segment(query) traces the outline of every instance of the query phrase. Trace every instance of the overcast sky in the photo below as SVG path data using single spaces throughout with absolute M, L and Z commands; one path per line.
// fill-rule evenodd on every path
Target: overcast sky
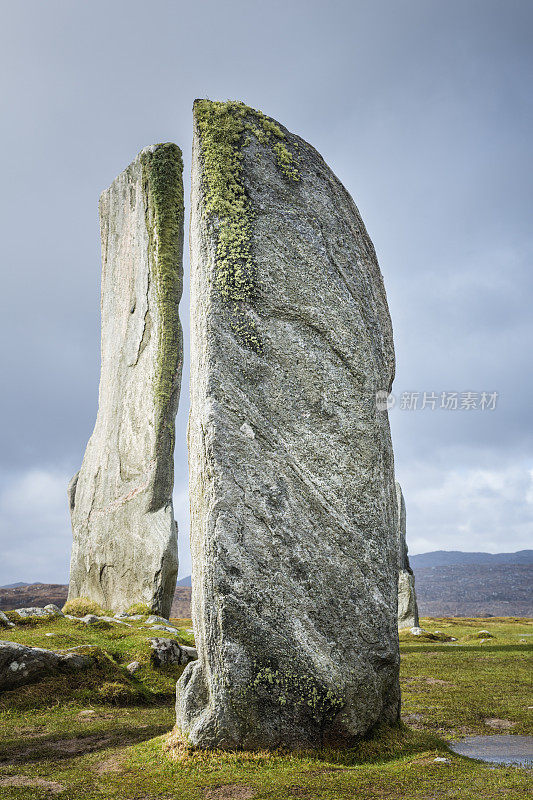
M 509 551 L 532 547 L 533 475 L 531 344 L 532 340 L 532 210 L 533 4 L 527 0 L 369 0 L 172 1 L 102 0 L 1 1 L 1 169 L 2 271 L 0 356 L 2 367 L 0 470 L 0 584 L 15 581 L 67 582 L 71 535 L 66 499 L 67 482 L 80 465 L 96 416 L 99 372 L 99 324 L 100 245 L 97 209 L 99 195 L 146 144 L 175 140 L 184 152 L 188 199 L 192 100 L 197 97 L 240 99 L 274 117 L 315 146 L 355 198 L 376 248 L 389 299 L 397 353 L 396 405 L 390 412 L 397 473 L 406 497 L 409 547 L 412 553 L 438 549 Z M 180 529 L 180 576 L 190 572 L 185 431 L 188 408 L 187 358 L 177 428 L 175 507 Z M 497 407 L 461 409 L 462 392 L 497 393 Z M 186 288 L 181 313 L 188 345 L 188 260 L 185 256 Z M 458 392 L 458 409 L 440 409 L 441 392 Z M 417 399 L 417 410 L 400 407 Z

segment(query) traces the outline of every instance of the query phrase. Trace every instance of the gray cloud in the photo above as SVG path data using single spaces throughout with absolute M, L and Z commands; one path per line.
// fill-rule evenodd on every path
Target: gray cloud
M 522 2 L 485 0 L 345 2 L 322 3 L 317 0 L 260 3 L 115 0 L 88 4 L 30 0 L 4 8 L 0 84 L 4 120 L 0 161 L 4 190 L 0 197 L 3 236 L 0 358 L 2 366 L 0 473 L 0 531 L 5 554 L 0 570 L 0 581 L 67 578 L 70 536 L 63 485 L 79 465 L 96 413 L 99 364 L 99 272 L 98 195 L 145 144 L 173 139 L 184 149 L 187 176 L 190 167 L 191 107 L 194 97 L 239 98 L 275 117 L 316 146 L 353 195 L 376 246 L 389 297 L 397 351 L 396 390 L 497 390 L 501 399 L 494 413 L 391 412 L 398 475 L 405 487 L 412 550 L 457 547 L 465 524 L 480 549 L 507 550 L 522 546 L 531 526 L 528 482 L 533 452 L 529 411 L 532 382 L 527 368 L 531 336 L 531 237 L 532 7 Z M 185 380 L 177 423 L 176 504 L 182 532 L 183 572 L 188 570 L 185 430 L 188 394 Z M 187 337 L 188 325 L 185 294 L 181 312 Z

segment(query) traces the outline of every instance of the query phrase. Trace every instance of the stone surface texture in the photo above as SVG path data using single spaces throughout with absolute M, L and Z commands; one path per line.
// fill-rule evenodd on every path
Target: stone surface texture
M 43 648 L 31 647 L 8 641 L 0 641 L 0 691 L 8 690 L 39 681 L 48 675 L 56 672 L 75 671 L 87 668 L 93 663 L 90 656 L 71 653 L 57 653 Z
M 154 612 L 169 616 L 177 573 L 177 529 L 172 508 L 174 428 L 180 389 L 183 348 L 178 306 L 182 291 L 183 199 L 181 150 L 171 143 L 147 147 L 101 196 L 100 211 L 102 248 L 101 335 L 101 370 L 98 416 L 79 473 L 71 480 L 69 491 L 73 536 L 69 598 L 88 597 L 107 609 L 121 612 L 137 602 L 149 605 Z
M 415 578 L 409 563 L 406 535 L 406 511 L 405 502 L 400 484 L 395 482 L 397 505 L 398 531 L 398 630 L 419 626 L 419 616 L 415 590 Z
M 192 660 L 197 658 L 197 652 L 195 648 L 180 645 L 175 639 L 155 638 L 150 639 L 151 653 L 151 660 L 154 666 L 162 666 L 175 664 L 182 665 L 187 664 Z
M 375 391 L 390 391 L 395 367 L 392 332 L 384 287 L 374 248 L 352 198 L 311 145 L 244 105 L 196 101 L 194 111 L 191 236 L 191 409 L 189 429 L 193 614 L 198 660 L 187 667 L 177 685 L 177 728 L 190 744 L 203 748 L 297 748 L 322 745 L 348 746 L 378 722 L 396 722 L 399 710 L 399 657 L 396 618 L 397 569 L 396 516 L 392 450 L 387 413 L 376 409 Z M 237 131 L 232 139 L 240 194 L 228 175 L 227 131 Z M 215 192 L 225 192 L 238 224 L 224 220 L 224 203 L 212 200 Z

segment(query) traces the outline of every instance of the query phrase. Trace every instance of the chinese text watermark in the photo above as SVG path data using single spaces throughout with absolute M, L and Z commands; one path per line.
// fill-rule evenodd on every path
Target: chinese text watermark
M 383 391 L 376 392 L 376 403 L 378 410 L 385 411 L 396 407 L 401 410 L 441 410 L 450 411 L 454 410 L 467 411 L 495 411 L 499 397 L 499 393 L 495 391 L 469 391 L 404 391 L 397 395 Z

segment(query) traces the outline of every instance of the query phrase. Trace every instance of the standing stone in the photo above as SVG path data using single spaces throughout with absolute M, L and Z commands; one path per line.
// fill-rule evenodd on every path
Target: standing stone
M 297 748 L 321 745 L 347 746 L 379 722 L 395 723 L 399 708 L 399 659 L 396 620 L 397 560 L 393 458 L 387 414 L 376 409 L 375 391 L 390 389 L 394 370 L 392 331 L 383 283 L 372 243 L 351 197 L 312 146 L 260 113 L 238 103 L 201 101 L 195 102 L 192 180 L 191 255 L 191 408 L 189 432 L 193 614 L 199 660 L 187 666 L 177 686 L 177 726 L 190 744 L 203 748 Z
M 181 151 L 175 144 L 169 143 L 145 148 L 100 198 L 100 211 L 102 246 L 101 337 L 102 359 L 98 415 L 79 473 L 72 479 L 69 490 L 73 535 L 69 598 L 87 597 L 105 607 L 121 612 L 135 603 L 145 603 L 156 613 L 169 617 L 177 573 L 177 529 L 172 507 L 174 430 L 180 388 L 183 350 L 178 306 L 182 291 L 183 205 L 182 164 Z
M 398 527 L 398 629 L 417 627 L 419 623 L 419 619 L 415 588 L 415 578 L 409 562 L 406 538 L 406 511 L 404 499 L 400 484 L 395 482 L 397 502 Z

